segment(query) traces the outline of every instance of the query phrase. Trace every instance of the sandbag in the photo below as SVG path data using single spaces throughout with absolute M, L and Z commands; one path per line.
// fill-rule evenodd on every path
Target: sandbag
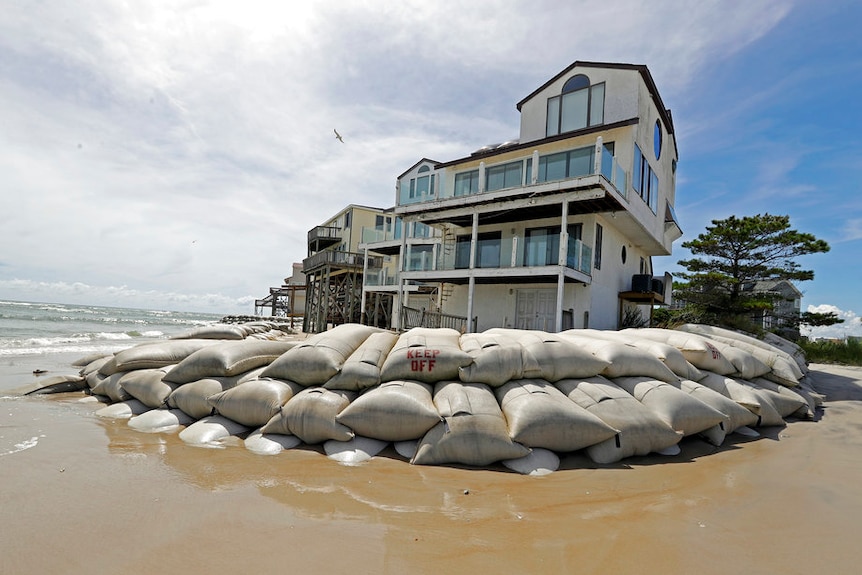
M 791 389 L 764 378 L 754 378 L 750 383 L 769 396 L 779 413 L 784 417 L 792 416 L 806 419 L 813 417 L 814 410 L 803 396 Z
M 96 352 L 79 358 L 71 363 L 72 367 L 81 367 L 81 375 L 86 375 L 85 370 L 95 362 L 101 360 L 103 363 L 112 358 L 114 354 L 110 353 Z
M 179 362 L 173 370 L 165 377 L 166 381 L 180 384 L 187 383 L 208 377 L 231 377 L 271 363 L 296 345 L 297 341 L 269 341 L 253 339 L 249 340 L 220 342 L 198 350 Z
M 262 433 L 290 434 L 295 435 L 307 444 L 317 444 L 331 439 L 345 441 L 350 439 L 355 435 L 351 429 L 336 421 L 336 416 L 357 396 L 356 392 L 341 390 L 328 390 L 322 387 L 310 387 L 302 390 L 286 403 L 261 429 Z
M 33 395 L 63 393 L 67 392 L 83 390 L 88 387 L 86 382 L 86 378 L 80 375 L 57 375 L 38 379 L 35 388 L 24 393 L 24 395 Z
M 650 408 L 666 423 L 673 429 L 681 432 L 686 436 L 700 432 L 717 425 L 727 422 L 727 416 L 682 391 L 671 384 L 646 377 L 624 377 L 613 379 L 614 383 L 629 393 L 644 405 Z
M 750 410 L 741 405 L 732 399 L 706 386 L 690 380 L 682 380 L 679 385 L 681 390 L 727 416 L 728 420 L 724 423 L 726 433 L 729 434 L 742 427 L 757 425 L 758 416 Z
M 510 437 L 515 441 L 531 448 L 543 448 L 560 452 L 574 451 L 605 440 L 614 436 L 618 431 L 570 400 L 558 389 L 544 380 L 512 380 L 494 391 L 505 417 Z
M 374 386 L 380 383 L 380 374 L 381 368 L 387 356 L 397 341 L 399 336 L 391 332 L 386 331 L 377 333 L 372 333 L 345 361 L 340 371 L 327 381 L 323 386 L 327 389 L 339 389 L 355 391 L 360 391 Z
M 676 446 L 683 434 L 674 430 L 663 421 L 659 416 L 621 388 L 602 376 L 596 376 L 581 380 L 568 379 L 556 382 L 556 386 L 573 401 L 603 421 L 611 427 L 620 430 L 614 437 L 587 447 L 584 452 L 595 462 L 601 464 L 613 463 L 627 457 L 657 452 Z
M 567 378 L 577 378 L 595 376 L 609 366 L 609 362 L 596 356 L 570 340 L 559 335 L 533 330 L 519 330 L 504 328 L 491 328 L 484 333 L 502 334 L 517 339 L 522 346 L 523 354 L 523 377 L 529 379 L 541 379 L 552 382 Z
M 192 417 L 186 414 L 181 409 L 161 409 L 152 409 L 139 415 L 132 416 L 128 422 L 128 426 L 138 431 L 149 433 L 171 433 L 179 429 L 179 427 L 188 425 L 195 421 Z
M 206 447 L 223 447 L 223 441 L 232 436 L 242 436 L 248 432 L 249 428 L 220 415 L 212 415 L 195 422 L 184 429 L 179 433 L 179 438 L 184 442 L 190 445 Z
M 621 331 L 605 330 L 577 330 L 577 333 L 600 339 L 607 339 L 635 347 L 646 352 L 664 363 L 677 377 L 690 379 L 696 381 L 700 376 L 699 370 L 694 365 L 687 361 L 679 349 L 664 342 L 651 339 L 638 337 L 638 329 L 630 328 Z
M 249 380 L 229 389 L 214 394 L 208 397 L 206 401 L 213 408 L 214 412 L 249 427 L 260 427 L 266 424 L 279 412 L 285 403 L 304 388 L 295 382 L 290 382 L 268 378 Z
M 642 337 L 664 342 L 679 349 L 687 360 L 701 370 L 706 370 L 723 375 L 734 373 L 736 369 L 730 361 L 706 338 L 697 334 L 657 328 L 641 328 L 636 331 Z
M 171 337 L 173 340 L 185 339 L 231 340 L 240 340 L 245 338 L 247 334 L 246 330 L 239 325 L 233 324 L 218 323 L 190 329 L 183 333 Z
M 587 337 L 579 334 L 577 330 L 569 330 L 561 333 L 562 336 L 574 342 L 583 349 L 587 350 L 598 358 L 607 361 L 609 365 L 599 373 L 605 377 L 612 378 L 630 376 L 647 376 L 666 382 L 677 382 L 679 378 L 659 359 L 647 352 L 634 346 L 610 340 Z
M 126 372 L 118 372 L 106 377 L 100 378 L 98 372 L 93 372 L 87 378 L 87 382 L 93 394 L 106 396 L 115 402 L 121 402 L 134 398 L 119 384 L 122 377 L 126 375 Z
M 482 383 L 497 387 L 513 379 L 520 379 L 524 377 L 525 367 L 524 363 L 525 355 L 522 347 L 518 340 L 508 335 L 497 333 L 468 333 L 460 336 L 460 346 L 463 351 L 469 354 L 473 362 L 468 366 L 459 368 L 459 379 L 466 383 Z M 526 370 L 530 373 L 536 373 L 540 371 L 540 365 L 527 365 Z
M 401 335 L 388 355 L 381 369 L 381 381 L 412 380 L 430 383 L 446 380 L 457 380 L 459 376 L 459 369 L 473 363 L 470 355 L 461 350 L 459 343 L 460 333 L 454 329 L 444 328 L 422 328 L 416 327 L 409 330 Z
M 141 344 L 116 353 L 113 358 L 101 367 L 99 371 L 105 375 L 109 375 L 121 371 L 129 371 L 141 369 L 159 368 L 178 363 L 193 353 L 205 347 L 218 343 L 214 340 L 200 339 L 185 339 L 181 340 L 167 340 L 154 343 Z
M 770 367 L 761 361 L 755 356 L 743 349 L 713 339 L 710 343 L 718 348 L 723 355 L 734 365 L 735 372 L 729 375 L 743 379 L 750 379 L 761 376 L 771 371 Z
M 415 381 L 397 380 L 383 383 L 376 387 L 368 390 L 353 401 L 336 416 L 336 421 L 348 427 L 356 434 L 385 441 L 395 442 L 419 439 L 441 419 L 432 399 L 432 391 L 431 385 Z
M 329 458 L 345 465 L 356 465 L 367 461 L 384 449 L 388 444 L 388 442 L 366 437 L 355 436 L 349 440 L 345 441 L 328 440 L 324 444 L 324 451 Z
M 100 417 L 114 419 L 128 419 L 133 416 L 142 414 L 152 409 L 135 399 L 127 400 L 111 404 L 96 411 L 95 415 Z
M 174 366 L 170 365 L 162 368 L 140 369 L 128 372 L 120 378 L 119 385 L 132 396 L 151 408 L 159 408 L 165 404 L 169 395 L 180 385 L 165 381 L 164 377 Z
M 248 435 L 244 441 L 244 446 L 250 451 L 257 454 L 266 455 L 275 455 L 287 449 L 291 449 L 298 446 L 303 442 L 294 435 L 274 434 L 264 434 L 261 429 L 257 429 Z
M 529 448 L 511 441 L 503 414 L 490 387 L 484 384 L 465 383 L 450 381 L 439 383 L 435 386 L 434 403 L 443 420 L 428 431 L 420 441 L 411 463 L 426 465 L 453 463 L 482 466 L 498 461 L 523 457 L 530 452 Z
M 532 448 L 531 452 L 525 456 L 517 459 L 503 460 L 501 463 L 507 468 L 517 472 L 523 475 L 538 476 L 542 476 L 547 475 L 555 471 L 559 468 L 560 462 L 559 457 L 552 451 L 540 448 Z
M 239 382 L 240 377 L 235 377 L 229 378 L 206 378 L 193 382 L 181 385 L 168 396 L 167 405 L 172 408 L 177 408 L 195 419 L 199 419 L 213 414 L 214 410 L 207 400 L 211 396 L 236 386 Z
M 735 379 L 725 375 L 720 375 L 708 371 L 704 371 L 705 377 L 698 381 L 699 384 L 709 388 L 733 400 L 756 415 L 760 413 L 760 407 L 761 401 L 758 395 L 753 392 L 750 386 L 746 386 Z
M 291 380 L 305 386 L 322 386 L 340 370 L 345 362 L 356 349 L 373 333 L 380 333 L 380 329 L 359 324 L 341 324 L 328 331 L 312 335 L 283 354 L 269 365 L 261 376 L 277 379 Z

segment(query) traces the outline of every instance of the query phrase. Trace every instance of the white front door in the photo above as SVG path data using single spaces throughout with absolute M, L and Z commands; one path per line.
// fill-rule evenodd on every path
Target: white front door
M 516 316 L 515 328 L 520 329 L 530 329 L 554 332 L 556 324 L 556 289 L 518 289 L 516 299 Z

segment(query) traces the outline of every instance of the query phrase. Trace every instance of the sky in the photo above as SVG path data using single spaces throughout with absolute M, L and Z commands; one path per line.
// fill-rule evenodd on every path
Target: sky
M 804 310 L 833 311 L 846 320 L 834 333 L 862 335 L 862 193 L 862 119 L 858 102 L 862 87 L 861 5 L 853 0 L 607 1 L 378 1 L 152 0 L 134 3 L 111 0 L 2 0 L 0 32 L 0 298 L 222 313 L 254 313 L 254 302 L 291 274 L 291 265 L 307 256 L 306 232 L 351 203 L 386 208 L 395 204 L 395 177 L 424 157 L 442 161 L 460 158 L 485 144 L 518 138 L 517 102 L 576 60 L 646 64 L 673 118 L 679 153 L 675 209 L 685 235 L 675 243 L 673 255 L 653 261 L 656 271 L 680 271 L 677 261 L 690 256 L 679 244 L 698 236 L 712 220 L 763 213 L 790 215 L 792 227 L 828 241 L 832 251 L 798 260 L 816 279 L 800 284 Z

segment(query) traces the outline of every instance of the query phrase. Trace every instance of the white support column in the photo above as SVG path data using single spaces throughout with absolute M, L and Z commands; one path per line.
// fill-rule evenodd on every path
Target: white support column
M 594 174 L 601 174 L 602 159 L 603 145 L 603 140 L 601 136 L 598 136 L 596 140 L 595 151 L 594 156 Z
M 478 213 L 473 212 L 471 240 L 469 271 L 468 297 L 467 306 L 467 332 L 472 332 L 473 305 L 475 288 L 475 280 L 474 273 L 478 236 Z
M 485 190 L 485 163 L 480 161 L 479 169 L 478 193 L 483 193 Z
M 405 304 L 404 299 L 404 288 L 402 274 L 405 268 L 407 227 L 410 223 L 402 219 L 401 234 L 402 232 L 401 245 L 399 249 L 399 258 L 398 265 L 396 269 L 396 280 L 398 288 L 397 295 L 393 304 L 393 315 L 392 326 L 397 330 L 401 329 L 401 318 L 402 314 L 401 309 Z M 393 219 L 393 231 L 397 224 Z
M 538 150 L 534 150 L 532 156 L 532 162 L 530 180 L 531 184 L 535 184 L 538 182 L 539 166 L 539 154 Z
M 364 250 L 363 267 L 363 274 L 361 295 L 360 310 L 361 317 L 364 318 L 366 310 L 366 280 L 368 273 L 368 248 L 367 244 Z
M 559 245 L 559 262 L 555 316 L 556 328 L 556 332 L 562 331 L 563 321 L 563 309 L 565 282 L 565 269 L 567 261 L 568 241 L 568 233 L 567 229 L 568 211 L 569 203 L 567 198 L 563 200 L 561 207 L 561 225 Z

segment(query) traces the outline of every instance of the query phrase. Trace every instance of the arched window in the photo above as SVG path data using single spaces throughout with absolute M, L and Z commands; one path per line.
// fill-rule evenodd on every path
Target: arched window
M 662 149 L 662 134 L 661 125 L 658 119 L 655 124 L 654 131 L 654 151 L 656 160 L 658 160 L 660 157 Z
M 546 135 L 551 136 L 591 126 L 602 124 L 604 120 L 604 103 L 605 83 L 591 85 L 588 77 L 582 74 L 578 74 L 568 79 L 564 84 L 560 95 L 549 98 L 547 104 L 547 114 Z

